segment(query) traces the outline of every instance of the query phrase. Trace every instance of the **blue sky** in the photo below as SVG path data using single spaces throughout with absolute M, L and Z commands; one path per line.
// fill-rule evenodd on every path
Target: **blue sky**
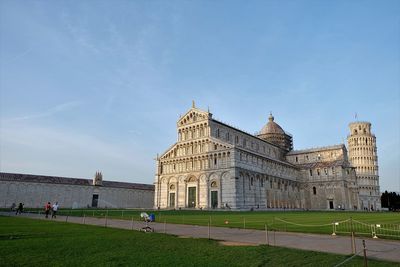
M 152 183 L 154 178 L 156 153 L 161 153 L 176 141 L 176 120 L 190 108 L 193 98 L 199 108 L 209 108 L 216 118 L 251 133 L 259 131 L 266 122 L 269 112 L 273 112 L 276 121 L 287 131 L 293 134 L 295 149 L 338 144 L 346 141 L 348 126 L 357 111 L 359 120 L 370 121 L 377 137 L 381 190 L 400 190 L 400 1 L 394 1 L 108 1 L 16 1 L 2 0 L 0 6 L 0 171 L 79 177 L 92 177 L 97 170 L 102 170 L 105 179 L 135 182 Z

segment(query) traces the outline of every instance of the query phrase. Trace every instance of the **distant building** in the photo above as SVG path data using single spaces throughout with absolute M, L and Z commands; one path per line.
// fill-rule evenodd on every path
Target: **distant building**
M 96 172 L 94 179 L 71 178 L 51 176 L 10 173 L 0 172 L 0 206 L 8 208 L 14 203 L 24 203 L 24 207 L 38 208 L 42 208 L 46 202 L 58 202 L 61 208 L 78 208 L 95 207 L 104 208 L 152 208 L 154 199 L 154 185 L 107 181 L 103 181 L 101 172 Z
M 178 141 L 157 159 L 157 169 L 155 177 L 155 199 L 154 204 L 156 208 L 185 208 L 208 209 L 218 208 L 243 209 L 304 209 L 327 210 L 339 209 L 352 210 L 380 210 L 379 187 L 375 138 L 370 131 L 370 124 L 358 122 L 350 124 L 351 133 L 349 140 L 350 154 L 344 144 L 303 150 L 293 150 L 292 136 L 284 131 L 275 121 L 271 113 L 267 123 L 257 135 L 247 133 L 214 119 L 211 113 L 197 108 L 193 104 L 192 108 L 177 121 Z

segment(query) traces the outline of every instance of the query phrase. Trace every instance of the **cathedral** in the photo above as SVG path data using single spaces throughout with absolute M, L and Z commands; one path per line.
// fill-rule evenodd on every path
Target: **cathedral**
M 293 137 L 278 125 L 271 114 L 262 130 L 255 136 L 214 119 L 212 113 L 196 108 L 194 102 L 192 107 L 185 115 L 180 117 L 177 123 L 177 141 L 157 159 L 157 166 L 155 181 L 154 207 L 162 209 L 222 209 L 243 210 L 294 209 L 327 210 L 381 210 L 376 141 L 369 122 L 353 122 L 349 124 L 348 148 L 343 144 L 300 150 L 293 150 Z

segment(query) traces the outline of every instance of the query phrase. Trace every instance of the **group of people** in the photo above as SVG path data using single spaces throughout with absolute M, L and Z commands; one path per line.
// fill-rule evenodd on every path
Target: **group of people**
M 49 218 L 48 217 L 51 211 L 52 217 L 50 218 L 56 218 L 56 215 L 59 207 L 58 202 L 57 202 L 52 205 L 50 204 L 52 203 L 48 202 L 45 205 L 44 210 L 45 208 L 45 218 Z M 23 203 L 19 203 L 19 204 L 17 207 L 15 203 L 12 203 L 11 208 L 10 206 L 11 211 L 16 211 L 16 215 L 21 214 L 23 211 L 24 204 Z
M 45 218 L 49 218 L 48 217 L 51 211 L 52 217 L 50 218 L 56 218 L 56 214 L 58 210 L 58 202 L 57 202 L 52 205 L 51 204 L 49 201 L 45 206 Z

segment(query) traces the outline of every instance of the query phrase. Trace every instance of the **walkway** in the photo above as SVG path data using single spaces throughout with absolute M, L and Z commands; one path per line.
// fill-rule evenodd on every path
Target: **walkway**
M 272 246 L 276 246 L 332 253 L 349 255 L 352 253 L 351 238 L 347 236 L 336 236 L 283 232 L 263 231 L 259 230 L 213 227 L 190 225 L 155 223 L 149 223 L 155 232 L 175 235 L 185 237 L 206 238 L 210 237 L 210 239 L 234 242 L 254 244 L 268 244 Z M 362 239 L 366 240 L 367 257 L 391 261 L 400 262 L 400 241 L 366 238 L 356 238 L 356 252 L 362 251 Z M 56 221 L 102 226 L 133 230 L 138 230 L 145 226 L 144 222 L 138 221 L 85 217 L 77 217 L 57 216 Z M 26 213 L 20 216 L 46 220 L 43 215 L 30 213 Z M 9 216 L 15 216 L 14 213 L 0 212 L 0 215 Z

